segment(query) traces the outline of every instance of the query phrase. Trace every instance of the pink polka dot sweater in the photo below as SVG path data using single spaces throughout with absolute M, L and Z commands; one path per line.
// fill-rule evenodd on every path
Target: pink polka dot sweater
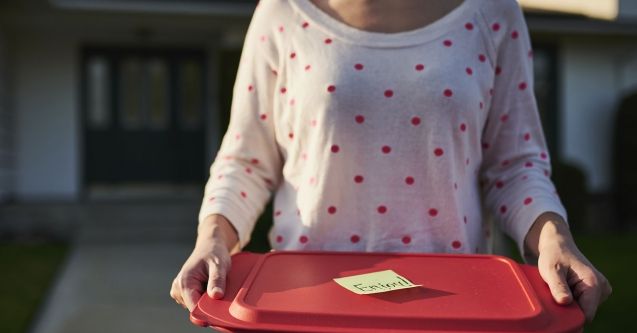
M 412 252 L 480 252 L 486 243 L 483 207 L 499 222 L 503 230 L 521 245 L 528 230 L 540 213 L 550 211 L 567 216 L 550 180 L 550 164 L 533 91 L 532 51 L 526 23 L 516 0 L 465 1 L 450 13 L 425 27 L 398 33 L 376 33 L 353 28 L 333 18 L 307 0 L 261 0 L 248 29 L 234 89 L 230 124 L 212 167 L 199 217 L 200 221 L 212 214 L 223 214 L 237 230 L 242 247 L 248 242 L 256 220 L 274 192 L 274 225 L 269 236 L 273 249 Z

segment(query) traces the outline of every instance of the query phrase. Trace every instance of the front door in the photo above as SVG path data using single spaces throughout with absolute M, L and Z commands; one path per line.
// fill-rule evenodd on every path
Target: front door
M 201 185 L 205 180 L 206 171 L 204 146 L 205 74 L 205 53 L 199 50 L 167 49 L 145 49 L 89 47 L 82 51 L 82 85 L 81 89 L 84 136 L 84 178 L 87 186 L 134 185 Z

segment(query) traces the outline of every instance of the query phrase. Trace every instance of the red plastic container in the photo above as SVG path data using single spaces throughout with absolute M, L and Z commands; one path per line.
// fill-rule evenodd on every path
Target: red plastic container
M 321 252 L 272 252 L 267 254 L 241 253 L 233 256 L 232 267 L 227 280 L 226 295 L 223 300 L 214 300 L 205 295 L 191 314 L 191 321 L 198 326 L 210 326 L 225 332 L 419 332 L 582 332 L 584 315 L 575 303 L 568 306 L 557 305 L 535 267 L 519 264 L 505 257 L 482 255 L 409 254 Z M 338 285 L 332 278 L 368 273 L 392 269 L 421 287 L 368 295 L 357 295 Z

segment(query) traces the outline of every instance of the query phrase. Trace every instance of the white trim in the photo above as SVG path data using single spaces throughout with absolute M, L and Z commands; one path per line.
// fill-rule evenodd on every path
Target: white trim
M 558 1 L 552 0 L 518 0 L 522 7 L 526 9 L 540 10 L 583 15 L 594 18 L 609 20 L 613 20 L 617 18 L 619 11 L 619 0 L 589 0 L 585 1 L 579 0 L 562 0 Z

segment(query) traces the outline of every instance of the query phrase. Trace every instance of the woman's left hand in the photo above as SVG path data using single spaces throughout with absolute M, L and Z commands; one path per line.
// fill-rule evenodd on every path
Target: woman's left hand
M 596 269 L 577 247 L 564 220 L 557 214 L 545 213 L 538 219 L 529 232 L 526 239 L 527 251 L 538 256 L 538 268 L 541 276 L 548 285 L 553 297 L 558 304 L 568 304 L 576 300 L 584 313 L 587 321 L 592 321 L 599 305 L 607 299 L 612 291 L 610 284 L 604 275 Z

